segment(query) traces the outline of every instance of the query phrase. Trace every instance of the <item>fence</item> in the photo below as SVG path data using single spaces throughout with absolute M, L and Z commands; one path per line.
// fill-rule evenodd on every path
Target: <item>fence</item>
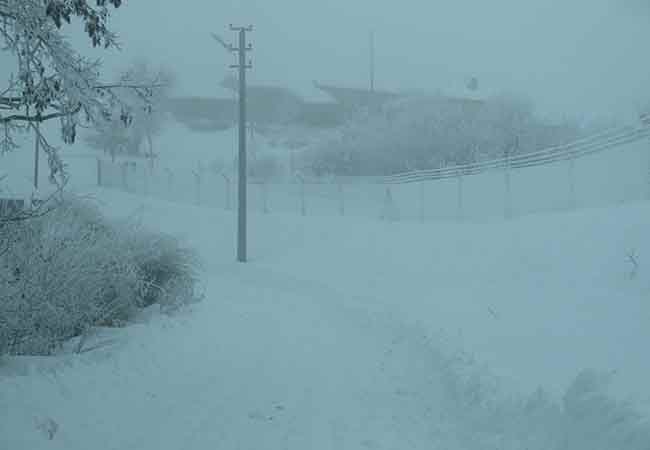
M 647 122 L 636 126 L 617 128 L 564 145 L 529 153 L 458 166 L 409 172 L 386 177 L 381 179 L 390 191 L 392 199 L 400 209 L 402 217 L 425 219 L 438 219 L 477 220 L 495 216 L 509 217 L 543 211 L 563 210 L 645 200 L 650 198 L 650 126 Z
M 291 179 L 270 181 L 252 180 L 248 186 L 248 204 L 251 211 L 264 214 L 281 213 L 306 215 L 328 215 L 377 217 L 381 214 L 382 200 L 382 187 L 372 178 L 343 177 L 319 179 L 297 176 Z M 231 173 L 218 172 L 198 167 L 193 170 L 181 170 L 166 168 L 151 170 L 145 162 L 138 164 L 132 161 L 113 163 L 99 159 L 97 163 L 97 184 L 103 187 L 113 188 L 136 194 L 148 195 L 172 201 L 230 210 L 236 208 L 237 188 L 237 177 Z
M 495 216 L 508 217 L 536 212 L 572 209 L 650 199 L 650 125 L 642 124 L 638 126 L 618 128 L 567 144 L 529 153 L 458 166 L 416 171 L 378 178 L 334 177 L 314 179 L 297 176 L 287 181 L 271 181 L 253 180 L 249 186 L 249 206 L 252 211 L 262 213 L 291 213 L 303 215 L 330 215 L 371 217 L 387 219 L 434 219 L 479 220 Z M 156 196 L 168 200 L 232 210 L 236 205 L 236 178 L 231 174 L 214 172 L 202 167 L 184 171 L 170 169 L 152 170 L 146 164 L 129 161 L 116 164 L 97 159 L 97 181 L 99 185 L 133 193 Z

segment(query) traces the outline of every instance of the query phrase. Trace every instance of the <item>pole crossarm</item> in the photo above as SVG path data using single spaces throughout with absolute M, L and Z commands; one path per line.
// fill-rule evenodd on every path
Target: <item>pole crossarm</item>
M 231 24 L 229 25 L 230 31 L 240 32 L 241 31 L 248 32 L 252 32 L 253 30 L 253 26 L 251 25 L 245 26 L 234 26 Z

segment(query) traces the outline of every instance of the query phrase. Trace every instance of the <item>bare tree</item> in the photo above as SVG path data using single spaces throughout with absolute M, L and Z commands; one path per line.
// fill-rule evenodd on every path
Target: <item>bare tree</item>
M 156 70 L 145 60 L 141 59 L 137 61 L 123 73 L 121 77 L 132 80 L 136 83 L 144 84 L 153 79 L 161 86 L 153 91 L 144 105 L 140 98 L 131 91 L 119 92 L 120 102 L 116 109 L 112 111 L 109 120 L 100 121 L 94 124 L 92 133 L 85 137 L 85 141 L 96 149 L 106 152 L 114 159 L 116 155 L 125 154 L 132 156 L 146 156 L 152 165 L 156 156 L 153 143 L 154 137 L 162 132 L 165 116 L 165 103 L 168 97 L 169 90 L 175 77 L 170 70 L 160 68 Z M 118 118 L 124 108 L 129 111 L 130 119 L 127 123 L 122 123 Z M 142 149 L 145 140 L 147 144 L 147 149 Z

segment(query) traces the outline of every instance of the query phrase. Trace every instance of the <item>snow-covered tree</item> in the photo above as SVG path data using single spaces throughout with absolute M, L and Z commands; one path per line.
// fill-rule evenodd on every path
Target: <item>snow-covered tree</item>
M 516 96 L 504 95 L 480 101 L 421 95 L 406 97 L 387 104 L 379 111 L 362 111 L 346 124 L 338 136 L 323 143 L 307 154 L 307 163 L 317 173 L 331 173 L 353 175 L 383 175 L 411 170 L 436 168 L 447 165 L 459 165 L 487 159 L 501 157 L 506 153 L 510 154 L 527 152 L 564 142 L 577 137 L 580 132 L 579 127 L 568 124 L 549 124 L 535 115 L 532 103 Z
M 59 120 L 64 143 L 72 144 L 76 140 L 78 124 L 91 124 L 112 119 L 114 110 L 120 110 L 119 118 L 125 125 L 131 121 L 132 112 L 121 100 L 119 92 L 129 91 L 146 105 L 157 85 L 154 79 L 144 83 L 125 77 L 115 84 L 103 83 L 101 79 L 101 61 L 87 58 L 75 50 L 61 32 L 62 28 L 73 20 L 80 20 L 93 46 L 100 48 L 118 48 L 117 36 L 107 27 L 111 10 L 121 6 L 122 0 L 0 0 L 0 39 L 3 43 L 2 51 L 14 64 L 12 73 L 0 85 L 0 153 L 17 149 L 15 135 L 30 128 L 36 129 L 37 124 L 52 120 Z M 51 180 L 60 182 L 65 178 L 64 167 L 58 152 L 41 133 L 37 133 L 41 148 L 47 153 Z
M 174 75 L 170 70 L 162 69 L 154 70 L 150 63 L 142 59 L 137 61 L 121 75 L 120 80 L 126 79 L 139 84 L 145 84 L 153 80 L 157 81 L 159 88 L 152 91 L 146 106 L 142 108 L 142 100 L 131 91 L 124 91 L 117 94 L 121 102 L 112 113 L 112 119 L 95 123 L 92 131 L 84 140 L 94 148 L 106 152 L 113 158 L 117 155 L 123 154 L 133 156 L 146 156 L 152 164 L 156 156 L 153 139 L 162 132 L 166 110 L 166 102 L 168 98 L 169 90 L 174 80 Z M 130 119 L 127 126 L 117 119 L 125 107 L 130 113 Z M 146 140 L 146 148 L 143 147 Z

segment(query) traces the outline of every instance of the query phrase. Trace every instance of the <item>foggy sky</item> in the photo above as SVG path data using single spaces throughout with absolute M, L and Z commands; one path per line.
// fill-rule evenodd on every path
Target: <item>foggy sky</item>
M 227 65 L 235 61 L 208 36 L 212 30 L 229 39 L 235 38 L 227 29 L 229 23 L 255 25 L 251 38 L 256 51 L 251 54 L 255 68 L 249 75 L 253 82 L 294 86 L 301 93 L 310 93 L 312 80 L 363 87 L 368 85 L 369 31 L 375 30 L 377 53 L 377 88 L 458 91 L 469 76 L 478 76 L 483 94 L 510 91 L 531 96 L 541 112 L 556 115 L 624 114 L 636 111 L 650 99 L 650 61 L 647 45 L 650 40 L 650 2 L 642 0 L 519 0 L 472 1 L 468 0 L 403 0 L 398 2 L 379 0 L 199 0 L 183 1 L 161 0 L 128 1 L 114 13 L 112 22 L 124 45 L 122 53 L 103 56 L 109 69 L 116 70 L 137 56 L 146 55 L 151 61 L 172 67 L 179 75 L 179 94 L 220 95 L 216 83 L 228 72 Z

